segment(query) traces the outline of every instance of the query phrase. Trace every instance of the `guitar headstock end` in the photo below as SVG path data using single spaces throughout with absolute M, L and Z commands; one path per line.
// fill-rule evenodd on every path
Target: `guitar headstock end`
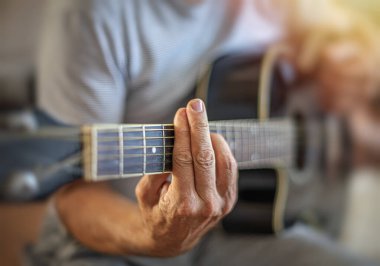
M 94 148 L 94 145 L 96 145 L 96 134 L 94 134 L 94 130 L 95 130 L 94 126 L 90 125 L 85 125 L 81 127 L 82 138 L 83 150 L 82 154 L 83 158 L 82 157 L 83 166 L 84 180 L 91 182 L 91 181 L 95 181 L 97 180 L 96 176 L 96 169 L 97 169 L 96 165 L 97 161 L 94 157 L 95 153 L 93 152 Z

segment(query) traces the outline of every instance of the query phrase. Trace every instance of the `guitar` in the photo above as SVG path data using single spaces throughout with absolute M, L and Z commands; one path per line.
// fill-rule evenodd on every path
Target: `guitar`
M 264 58 L 242 55 L 221 58 L 212 65 L 206 75 L 200 80 L 197 94 L 207 105 L 209 118 L 218 121 L 210 122 L 210 131 L 222 135 L 228 143 L 238 163 L 240 172 L 239 189 L 239 200 L 234 210 L 223 221 L 224 228 L 230 232 L 269 233 L 276 233 L 299 218 L 301 212 L 314 204 L 315 196 L 307 196 L 305 201 L 300 204 L 293 204 L 287 195 L 301 191 L 307 191 L 305 187 L 317 185 L 318 180 L 315 176 L 326 148 L 322 146 L 323 139 L 330 138 L 340 139 L 340 123 L 327 123 L 320 119 L 306 119 L 284 115 L 286 100 L 285 94 L 287 90 L 277 68 L 274 54 L 269 54 Z M 0 194 L 3 199 L 14 200 L 33 200 L 47 195 L 62 185 L 81 178 L 91 182 L 134 177 L 148 174 L 171 173 L 172 153 L 175 139 L 173 125 L 167 124 L 145 125 L 86 125 L 79 128 L 58 126 L 54 121 L 39 112 L 30 114 L 30 120 L 35 119 L 37 125 L 49 124 L 27 132 L 0 132 Z M 337 130 L 327 130 L 331 127 Z M 273 118 L 270 113 L 276 114 Z

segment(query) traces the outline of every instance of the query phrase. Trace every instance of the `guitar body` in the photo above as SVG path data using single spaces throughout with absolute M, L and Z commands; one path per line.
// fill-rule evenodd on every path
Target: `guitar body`
M 203 98 L 207 106 L 208 114 L 210 120 L 255 119 L 259 118 L 258 110 L 259 102 L 259 88 L 261 69 L 263 57 L 240 55 L 233 55 L 220 58 L 215 62 L 207 75 L 202 81 L 197 91 L 198 97 Z M 231 214 L 224 219 L 223 226 L 227 231 L 237 233 L 273 233 L 282 229 L 283 223 L 282 219 L 279 219 L 279 224 L 275 225 L 275 212 L 282 212 L 281 209 L 284 199 L 279 197 L 283 188 L 279 183 L 279 176 L 283 169 L 271 169 L 239 170 L 239 200 Z M 286 99 L 286 87 L 277 70 L 273 74 L 273 82 L 271 88 L 271 95 L 272 99 L 270 108 L 272 117 L 280 117 L 284 115 Z
M 337 213 L 337 209 L 342 209 L 342 191 L 344 186 L 340 180 L 330 184 L 322 177 L 328 174 L 319 170 L 326 168 L 322 139 L 325 134 L 320 132 L 316 133 L 314 127 L 309 127 L 306 131 L 309 139 L 307 147 L 311 152 L 305 154 L 305 147 L 298 135 L 297 158 L 300 167 L 310 168 L 306 171 L 294 169 L 286 169 L 279 167 L 239 171 L 239 182 L 238 187 L 239 199 L 234 209 L 223 221 L 223 227 L 227 232 L 236 233 L 272 234 L 276 233 L 300 220 L 305 220 L 333 233 L 337 233 L 340 223 L 341 213 Z M 264 121 L 274 118 L 281 118 L 293 115 L 293 108 L 290 104 L 292 95 L 291 91 L 284 80 L 273 53 L 269 52 L 265 57 L 248 54 L 236 54 L 220 58 L 211 66 L 208 72 L 200 81 L 197 90 L 197 96 L 205 101 L 208 111 L 209 120 L 257 119 Z M 320 199 L 321 197 L 326 199 L 327 208 Z M 330 195 L 335 195 L 333 199 Z

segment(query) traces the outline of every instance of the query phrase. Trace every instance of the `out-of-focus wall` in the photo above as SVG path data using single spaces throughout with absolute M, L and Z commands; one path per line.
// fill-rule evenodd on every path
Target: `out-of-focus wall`
M 1 0 L 0 3 L 0 107 L 15 106 L 20 107 L 29 101 L 29 97 L 27 88 L 29 80 L 32 75 L 34 70 L 36 53 L 38 39 L 41 26 L 41 21 L 45 0 Z
M 12 107 L 24 107 L 30 101 L 28 89 L 29 85 L 29 80 L 35 70 L 35 61 L 37 46 L 45 0 L 0 0 L 0 109 Z M 42 217 L 45 207 L 45 203 L 21 204 L 10 204 L 0 203 L 0 265 L 13 266 L 17 266 L 21 265 L 23 249 L 25 245 L 34 241 L 39 231 Z
M 367 14 L 379 25 L 380 25 L 380 1 L 376 0 L 339 0 L 343 3 L 345 3 L 351 6 L 357 10 L 358 10 Z

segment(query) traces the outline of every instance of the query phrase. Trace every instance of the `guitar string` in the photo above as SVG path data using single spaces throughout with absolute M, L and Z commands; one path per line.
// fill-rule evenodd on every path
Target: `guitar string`
M 267 159 L 257 160 L 241 161 L 237 162 L 239 170 L 243 168 L 242 167 L 264 167 L 269 165 L 286 163 L 286 161 L 280 158 L 275 158 L 271 159 Z M 167 169 L 168 171 L 153 170 L 151 171 L 149 170 L 149 166 L 158 165 L 158 164 L 162 164 L 162 162 L 160 163 L 151 163 L 147 164 L 147 169 L 146 174 L 155 173 L 163 173 L 170 172 L 173 170 L 171 169 Z M 113 175 L 117 178 L 122 176 L 118 174 L 120 173 L 115 174 L 111 173 L 104 173 L 97 176 Z M 75 171 L 82 172 L 84 168 L 80 167 L 72 167 L 71 169 Z M 143 173 L 141 172 L 135 172 L 127 173 L 129 172 L 124 172 L 122 173 L 126 175 L 129 174 L 134 174 L 138 175 L 139 174 L 143 175 Z M 134 165 L 128 165 L 129 167 L 140 166 L 142 165 L 138 164 Z M 168 164 L 172 164 L 172 161 L 169 161 Z M 292 163 L 291 161 L 290 164 Z
M 292 120 L 280 120 L 276 121 L 272 120 L 268 121 L 264 121 L 248 120 L 249 121 L 237 122 L 223 121 L 213 122 L 209 122 L 209 127 L 215 127 L 219 126 L 228 127 L 241 127 L 264 126 L 262 125 L 271 126 L 280 126 L 283 124 L 292 124 Z M 175 125 L 173 124 L 168 125 L 162 124 L 164 125 L 145 125 L 146 130 L 155 131 L 170 130 L 174 130 Z M 126 124 L 124 125 L 119 125 L 125 128 L 124 132 L 137 132 L 142 130 L 143 125 L 135 126 L 131 126 Z M 109 132 L 115 130 L 117 126 L 104 127 L 100 127 L 95 124 L 94 127 L 105 132 Z M 164 126 L 164 128 L 161 127 Z
M 169 161 L 167 157 L 160 153 L 161 154 L 125 154 L 123 159 L 118 156 L 111 157 L 105 158 L 106 155 L 99 155 L 97 160 L 99 169 L 97 170 L 109 171 L 113 170 L 112 164 L 114 164 L 126 158 L 126 166 L 131 167 L 136 166 L 141 167 L 141 163 L 128 163 L 128 158 L 148 159 L 148 162 L 144 163 L 145 167 L 159 166 L 158 171 L 164 171 L 164 167 L 161 167 L 163 163 L 168 164 L 172 163 L 172 157 Z M 249 125 L 239 126 L 236 124 L 226 127 L 221 124 L 209 126 L 211 132 L 214 132 L 227 135 L 226 137 L 229 141 L 234 141 L 235 142 L 244 140 L 245 139 L 250 140 L 254 137 L 248 136 L 248 137 L 242 135 L 247 132 L 243 132 L 243 128 L 249 128 L 251 132 L 256 130 L 256 134 L 263 134 L 263 132 L 268 135 L 267 131 L 273 130 L 277 131 L 274 133 L 269 131 L 269 135 L 278 138 L 278 134 L 283 132 L 285 128 L 276 126 L 275 127 L 266 125 L 264 128 L 256 125 Z M 145 138 L 139 136 L 135 137 L 124 136 L 124 144 L 129 141 L 138 140 L 146 141 L 147 140 L 158 140 L 164 142 L 167 140 L 174 140 L 175 136 L 165 136 L 165 133 L 172 132 L 174 133 L 174 128 L 165 128 L 153 129 L 146 127 L 145 130 L 145 135 L 156 131 L 160 133 L 162 132 L 162 135 L 158 136 L 145 137 Z M 275 161 L 287 162 L 291 157 L 288 155 L 279 154 L 278 148 L 275 154 L 266 154 L 265 158 L 258 159 L 246 161 L 247 154 L 240 155 L 240 158 L 247 164 L 254 164 L 254 163 Z M 109 133 L 107 134 L 113 134 L 113 132 L 106 132 L 99 130 L 97 133 L 97 141 L 102 147 L 106 146 L 106 140 L 110 141 L 115 140 L 116 142 L 120 138 L 112 138 L 98 135 Z M 172 148 L 171 145 L 165 145 L 166 147 L 159 145 L 150 146 L 145 145 L 143 146 L 129 145 L 122 148 L 126 150 L 136 148 Z M 134 132 L 141 133 L 140 129 L 128 129 L 123 131 L 127 133 L 132 131 Z M 235 137 L 231 140 L 227 137 L 229 132 L 233 133 Z M 111 167 L 102 166 L 101 164 L 107 163 L 111 164 Z M 158 159 L 158 162 L 151 162 L 151 158 Z M 255 148 L 259 150 L 264 148 L 255 145 Z M 236 133 L 240 133 L 241 137 L 236 137 Z M 265 149 L 268 151 L 268 143 L 266 143 Z M 116 150 L 120 149 L 119 144 Z M 287 139 L 282 138 L 282 142 Z M 276 145 L 278 147 L 278 140 Z M 285 129 L 289 132 L 288 128 Z M 280 130 L 282 132 L 276 132 Z
M 293 162 L 294 161 L 288 159 L 294 159 L 290 156 L 288 157 L 274 157 L 261 159 L 249 160 L 245 160 L 239 161 L 237 162 L 238 166 L 243 166 L 241 165 L 250 166 L 255 166 L 260 167 L 265 166 L 269 164 L 273 165 L 274 164 L 292 164 Z M 149 173 L 149 167 L 152 166 L 161 166 L 163 162 L 154 162 L 152 163 L 146 163 L 147 171 L 146 173 Z M 105 167 L 101 168 L 98 168 L 98 172 L 100 172 L 99 170 L 107 171 L 108 170 L 113 170 L 116 168 L 112 167 Z M 127 167 L 137 167 L 137 166 L 142 168 L 144 167 L 140 164 L 128 164 Z M 165 165 L 168 164 L 172 167 L 172 160 L 170 160 L 165 162 Z M 160 168 L 156 170 L 151 170 L 154 172 L 164 172 Z M 132 175 L 133 173 L 140 174 L 140 172 L 132 172 Z M 123 174 L 131 174 L 124 171 Z M 114 174 L 119 176 L 119 172 Z M 107 174 L 105 172 L 104 174 L 100 174 L 100 176 Z
M 240 130 L 248 128 L 257 132 L 261 130 L 271 130 L 269 131 L 278 130 L 285 130 L 282 126 L 278 125 L 268 124 L 268 122 L 257 122 L 257 124 L 241 125 L 234 125 L 214 124 L 209 126 L 211 133 L 219 133 L 224 134 L 231 133 L 235 133 Z M 71 136 L 63 136 L 63 134 L 55 134 L 53 130 L 51 134 L 48 129 L 44 129 L 43 131 L 39 131 L 27 134 L 15 134 L 11 135 L 5 134 L 0 134 L 0 141 L 8 141 L 11 139 L 31 139 L 40 138 L 55 139 L 71 141 L 77 141 L 83 133 L 76 133 Z M 150 129 L 146 128 L 147 133 L 156 131 L 159 132 L 173 132 L 175 128 L 154 129 Z M 116 129 L 106 129 L 98 128 L 98 133 L 103 134 L 117 133 Z M 142 132 L 142 129 L 128 129 L 123 131 L 123 133 Z M 297 132 L 301 128 L 294 126 L 290 129 Z M 285 123 L 287 127 L 290 124 Z M 260 126 L 265 124 L 264 128 Z M 234 130 L 227 130 L 231 128 Z
M 266 147 L 265 151 L 260 150 L 260 147 L 255 146 L 253 147 L 257 147 L 258 152 L 257 150 L 255 153 L 256 156 L 261 156 L 259 155 L 265 153 L 265 155 L 262 155 L 264 158 L 277 157 L 291 154 L 293 151 L 292 149 L 289 153 L 289 149 L 284 149 L 280 150 L 278 149 L 273 151 L 269 151 L 269 154 L 275 154 L 271 156 L 268 155 L 268 148 Z M 146 154 L 141 153 L 137 154 L 132 154 L 124 153 L 124 158 L 142 158 L 145 156 L 153 158 L 155 157 L 162 158 L 163 160 L 163 156 L 166 155 L 172 156 L 174 154 L 172 153 L 164 153 L 166 154 L 160 153 L 156 154 L 152 153 Z M 99 154 L 98 152 L 98 162 L 107 162 L 117 161 L 120 157 L 119 155 L 113 154 Z M 240 156 L 241 157 L 251 157 L 251 153 L 243 153 L 245 154 L 240 154 Z M 233 154 L 236 155 L 234 156 L 239 155 L 239 154 Z
M 248 129 L 255 130 L 276 130 L 276 129 L 280 130 L 284 130 L 283 126 L 287 126 L 295 129 L 300 127 L 289 125 L 291 124 L 285 123 L 283 124 L 285 125 L 274 125 L 264 124 L 264 126 L 260 124 L 261 125 L 242 125 L 236 126 L 230 125 L 226 126 L 222 125 L 209 126 L 209 129 L 213 131 L 224 131 L 235 132 L 240 130 L 250 128 Z M 176 130 L 173 128 L 169 128 L 158 130 L 160 129 L 148 129 L 147 127 L 146 131 L 147 133 L 152 132 L 172 132 Z M 99 129 L 98 127 L 98 133 L 109 134 L 117 134 L 116 128 L 114 129 Z M 134 133 L 132 132 L 142 133 L 142 129 L 129 129 L 121 131 L 124 133 Z M 227 129 L 225 129 L 219 130 L 223 127 Z M 234 129 L 232 130 L 228 130 L 232 128 Z
M 294 136 L 281 136 L 278 134 L 275 135 L 269 135 L 258 137 L 252 137 L 248 136 L 248 137 L 243 136 L 243 137 L 230 138 L 226 139 L 227 143 L 229 141 L 244 141 L 249 140 L 255 142 L 260 142 L 265 141 L 267 145 L 269 142 L 270 144 L 277 145 L 284 141 L 295 140 L 299 139 L 298 138 Z M 115 148 L 119 149 L 119 145 L 115 143 L 116 144 L 111 144 L 111 142 L 109 141 L 99 141 L 97 142 L 98 146 L 105 148 Z M 145 147 L 145 145 L 128 145 L 127 141 L 124 141 L 123 149 L 134 148 L 141 148 Z M 151 145 L 146 145 L 146 147 L 150 148 L 159 147 L 165 147 L 162 145 L 162 146 L 158 144 L 159 145 L 149 144 Z M 166 144 L 166 147 L 170 148 L 175 143 L 168 143 L 169 145 Z M 171 137 L 170 140 L 175 140 L 175 137 Z M 156 140 L 160 140 L 161 138 L 153 138 Z M 143 140 L 142 138 L 141 138 L 137 139 L 134 140 Z M 162 143 L 165 141 L 162 138 Z M 131 144 L 133 143 L 128 143 Z M 245 143 L 240 143 L 243 144 Z
M 253 160 L 251 159 L 248 161 L 245 159 L 237 163 L 240 164 L 256 164 L 260 162 L 263 163 L 275 160 L 275 161 L 280 162 L 278 161 L 286 162 L 291 156 L 290 154 L 282 155 L 275 154 L 270 156 L 266 156 L 266 158 L 262 158 Z M 239 133 L 242 135 L 247 132 L 237 132 L 237 125 L 232 126 L 234 130 L 228 130 L 225 126 L 221 125 L 217 125 L 214 127 L 210 125 L 210 130 L 215 129 L 215 132 L 223 133 L 227 133 L 231 132 L 237 134 L 235 133 Z M 147 156 L 154 157 L 152 156 L 159 157 L 162 161 L 156 162 L 150 162 L 145 165 L 148 166 L 161 166 L 163 161 L 169 164 L 173 162 L 167 158 L 162 158 L 163 154 L 147 154 Z M 124 149 L 141 148 L 145 148 L 149 147 L 154 148 L 172 148 L 172 146 L 167 145 L 165 146 L 155 145 L 153 146 L 124 146 Z M 144 139 L 156 139 L 160 140 L 165 141 L 165 139 L 175 139 L 175 137 L 169 136 L 161 136 L 157 137 L 149 137 Z M 163 131 L 174 131 L 174 128 L 170 129 L 167 128 L 163 129 L 159 129 L 155 130 L 146 128 L 146 132 L 156 131 L 166 133 Z M 142 154 L 135 154 L 137 155 L 129 154 L 123 154 L 127 158 L 136 157 L 141 159 L 144 155 Z M 145 138 L 139 137 L 125 137 L 124 135 L 124 140 L 142 140 Z M 117 162 L 118 157 L 113 160 L 104 160 L 100 158 L 97 161 L 101 163 L 106 161 L 110 163 Z M 273 127 L 271 128 L 265 127 L 267 128 L 262 128 L 257 131 L 257 134 L 259 134 L 272 129 L 273 131 Z M 235 138 L 231 141 L 246 140 L 244 139 L 252 140 L 252 137 L 248 136 L 248 137 Z M 128 167 L 138 166 L 141 167 L 141 164 L 127 164 Z M 98 142 L 101 140 L 108 139 L 104 137 L 98 137 Z M 277 137 L 278 133 L 274 134 L 270 132 L 269 135 L 276 135 L 273 137 Z M 259 147 L 263 145 L 251 145 L 259 149 Z M 249 125 L 249 127 L 252 131 L 255 126 Z M 132 130 L 134 132 L 141 132 L 141 130 Z M 98 135 L 105 132 L 98 131 Z M 280 129 L 284 132 L 284 128 L 275 128 Z M 288 139 L 282 138 L 283 142 Z M 267 142 L 265 147 L 269 147 Z M 289 138 L 294 140 L 294 137 Z M 131 130 L 127 130 L 129 133 Z M 112 131 L 107 133 L 113 133 Z M 115 140 L 119 140 L 116 137 Z M 111 146 L 112 149 L 112 145 L 107 145 Z M 116 149 L 119 150 L 119 147 Z M 106 145 L 102 145 L 103 147 Z M 289 132 L 289 130 L 286 131 Z
M 264 162 L 274 162 L 272 161 L 281 162 L 287 162 L 288 160 L 293 158 L 290 156 L 279 156 L 281 157 L 271 156 L 273 157 L 258 159 L 237 161 L 238 164 L 246 164 L 250 163 L 252 164 L 256 164 Z M 150 163 L 146 163 L 146 166 L 160 165 L 161 167 L 162 163 L 163 162 L 148 162 Z M 130 167 L 134 167 L 138 166 L 142 168 L 143 168 L 142 164 L 128 164 L 125 166 Z M 171 160 L 167 160 L 169 161 L 165 161 L 165 164 L 171 164 L 174 162 Z M 109 167 L 105 167 L 104 165 L 103 169 L 108 169 L 112 170 L 116 168 L 113 167 L 111 168 Z M 103 168 L 98 168 L 101 169 Z
M 98 135 L 97 140 L 100 140 L 101 143 L 103 143 L 115 141 L 119 141 L 121 139 L 117 137 L 99 137 Z M 175 139 L 175 136 L 153 136 L 152 137 L 148 137 L 144 138 L 147 140 L 162 139 Z M 141 136 L 137 137 L 125 137 L 124 135 L 123 139 L 124 141 L 127 140 L 141 140 L 145 139 Z M 213 133 L 220 133 L 218 134 L 225 133 L 225 132 L 228 133 L 234 132 L 240 134 L 244 134 L 248 133 L 246 131 L 242 132 L 231 131 L 227 132 L 225 131 L 223 132 L 210 132 Z M 281 132 L 270 132 L 265 135 L 277 135 L 285 133 L 284 130 Z M 252 135 L 250 136 L 243 137 L 245 138 L 254 137 L 258 135 Z M 238 138 L 241 139 L 243 138 Z
M 98 153 L 98 162 L 101 161 L 112 161 L 116 160 L 120 158 L 118 155 L 99 155 Z M 147 157 L 156 157 L 163 158 L 164 154 L 166 156 L 171 156 L 174 154 L 172 153 L 162 153 L 158 154 L 146 154 Z M 142 158 L 146 155 L 144 154 L 124 154 L 123 158 Z M 246 156 L 250 156 L 252 154 L 246 154 Z M 245 154 L 242 155 L 245 156 Z
M 245 160 L 237 162 L 240 164 L 251 164 L 266 163 L 276 161 L 277 163 L 280 162 L 285 162 L 285 163 L 291 159 L 292 159 L 292 155 L 288 153 L 284 155 L 282 154 L 278 154 L 278 149 L 277 152 L 269 157 L 267 154 L 265 158 L 256 159 L 252 160 L 251 158 L 248 162 L 245 158 L 243 159 Z M 120 158 L 116 155 L 114 160 L 99 158 L 100 157 L 105 156 L 103 155 L 99 155 L 98 153 L 98 162 L 102 163 L 103 162 L 116 162 L 120 161 L 116 159 Z M 166 163 L 172 163 L 172 161 L 165 158 L 166 159 L 158 162 L 150 162 L 146 164 L 146 166 L 159 165 L 161 166 L 163 162 Z M 127 158 L 143 158 L 144 154 L 139 154 L 131 155 L 125 154 L 123 155 Z M 162 158 L 163 154 L 148 154 L 145 156 L 149 156 L 151 157 L 155 156 L 164 159 Z M 131 164 L 125 163 L 129 167 L 137 166 L 141 167 L 141 164 Z M 157 146 L 150 146 L 153 148 L 164 148 L 164 146 L 159 146 L 155 145 Z M 235 138 L 235 141 L 239 139 L 247 139 L 245 138 Z M 248 157 L 246 156 L 248 155 L 244 154 L 240 156 L 242 157 Z M 124 147 L 124 149 L 132 148 L 130 146 L 128 147 Z M 145 146 L 136 146 L 139 148 L 143 148 Z M 165 146 L 165 148 L 173 148 L 170 146 Z M 257 148 L 257 145 L 252 146 Z M 249 147 L 247 148 L 253 148 Z M 247 138 L 250 139 L 252 138 Z M 263 145 L 258 145 L 261 146 Z M 162 169 L 161 167 L 160 170 Z

